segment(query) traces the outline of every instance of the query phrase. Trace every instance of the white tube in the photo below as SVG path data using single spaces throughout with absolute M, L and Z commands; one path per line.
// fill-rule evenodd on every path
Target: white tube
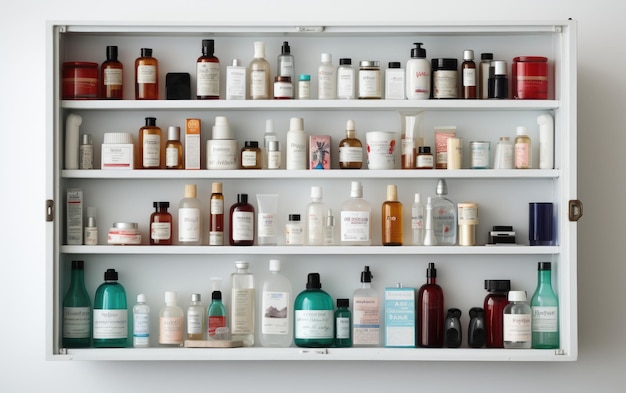
M 257 194 L 258 211 L 257 228 L 258 245 L 277 245 L 277 219 L 276 215 L 278 207 L 278 194 Z
M 554 128 L 553 119 L 550 114 L 542 114 L 537 117 L 537 122 L 539 126 L 539 169 L 554 169 Z
M 69 114 L 66 120 L 65 135 L 65 169 L 79 169 L 79 127 L 82 123 L 82 116 L 74 114 Z

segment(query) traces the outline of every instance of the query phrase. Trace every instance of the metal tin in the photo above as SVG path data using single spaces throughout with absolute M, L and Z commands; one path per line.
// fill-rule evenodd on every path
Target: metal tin
M 490 142 L 486 141 L 470 141 L 470 169 L 488 169 L 490 161 Z

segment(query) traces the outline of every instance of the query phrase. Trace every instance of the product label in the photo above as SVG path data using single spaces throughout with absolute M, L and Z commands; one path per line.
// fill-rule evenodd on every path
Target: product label
M 127 313 L 127 309 L 93 309 L 93 339 L 110 339 L 127 338 L 128 322 Z
M 429 71 L 430 67 L 429 66 L 423 67 L 410 60 L 410 65 L 407 65 L 407 98 L 412 99 L 428 99 L 430 95 L 430 84 L 431 76 Z M 424 59 L 427 63 L 429 62 Z
M 209 316 L 208 319 L 208 332 L 209 336 L 214 336 L 217 328 L 224 327 L 226 326 L 226 317 L 224 316 Z
M 339 161 L 345 163 L 349 162 L 360 163 L 363 161 L 363 151 L 362 147 L 341 146 L 339 149 Z
M 401 141 L 401 151 L 402 155 L 413 155 L 415 152 L 415 141 L 416 140 L 412 139 L 403 138 Z
M 333 310 L 295 310 L 295 326 L 294 337 L 300 339 L 330 339 L 334 338 L 334 331 Z
M 93 169 L 93 145 L 80 145 L 79 152 L 79 169 Z
M 232 234 L 233 240 L 238 241 L 242 241 L 247 240 L 249 241 L 254 239 L 254 215 L 252 212 L 236 211 L 232 214 L 231 224 L 232 226 Z
M 353 330 L 353 344 L 358 345 L 379 345 L 380 315 L 380 306 L 378 297 L 358 297 L 354 297 L 353 308 L 354 308 L 353 315 L 354 321 Z
M 241 155 L 241 163 L 243 167 L 253 167 L 257 166 L 257 153 L 254 151 L 243 151 Z
M 152 240 L 167 240 L 171 238 L 171 223 L 167 222 L 155 222 L 151 224 L 151 231 L 150 235 Z
M 230 140 L 227 141 L 210 141 L 207 145 L 207 169 L 238 169 L 238 153 L 236 149 L 237 147 L 236 140 L 233 144 Z
M 467 86 L 468 87 L 472 86 L 476 86 L 476 69 L 474 68 L 464 68 L 462 74 L 463 86 Z
M 203 328 L 204 312 L 201 313 L 198 308 L 190 308 L 187 313 L 187 334 L 203 334 Z
M 290 76 L 294 75 L 294 67 L 293 58 L 289 56 L 285 56 L 281 58 L 279 66 L 279 76 Z
M 514 160 L 516 168 L 530 168 L 530 145 L 527 143 L 515 143 L 514 148 Z
M 147 343 L 149 335 L 150 328 L 149 321 L 149 313 L 135 313 L 133 319 L 133 337 L 138 338 L 146 338 L 145 342 Z
M 335 99 L 335 89 L 334 70 L 325 67 L 318 70 L 318 99 Z
M 82 245 L 83 241 L 83 206 L 82 199 L 83 197 L 82 190 L 76 189 L 72 189 L 67 192 L 66 220 L 67 224 L 67 244 L 71 244 Z
M 229 66 L 227 69 L 226 94 L 226 99 L 245 99 L 246 79 L 246 72 L 244 67 L 238 67 Z
M 160 167 L 160 145 L 161 139 L 159 135 L 154 134 L 150 134 L 144 133 L 142 140 L 143 158 L 142 166 L 146 168 L 153 167 Z
M 532 332 L 538 332 L 545 333 L 558 331 L 558 307 L 542 306 L 533 306 L 532 309 Z
M 455 215 L 454 206 L 433 206 L 432 215 L 433 213 L 433 231 L 438 241 L 443 245 L 448 245 L 452 244 L 456 233 L 455 229 L 457 224 Z
M 308 81 L 299 81 L 298 86 L 298 98 L 301 99 L 309 99 L 310 97 L 310 82 Z
M 90 316 L 91 314 L 90 307 L 63 307 L 63 338 L 89 338 L 91 333 L 91 321 Z
M 432 155 L 421 154 L 423 155 L 418 155 L 416 161 L 416 168 L 433 168 L 434 164 L 434 159 Z
M 148 83 L 157 83 L 157 68 L 153 65 L 139 65 L 137 68 L 137 83 L 141 84 Z
M 336 318 L 336 338 L 339 339 L 349 339 L 350 337 L 350 318 L 346 317 L 340 317 Z
M 101 169 L 133 169 L 133 144 L 103 144 L 101 151 Z
M 405 99 L 405 75 L 404 70 L 400 69 L 395 70 L 393 69 L 387 69 L 386 72 L 385 95 L 385 99 Z
M 268 169 L 279 169 L 281 164 L 281 155 L 280 151 L 271 151 L 267 153 L 268 164 L 267 165 Z
M 254 294 L 255 292 L 253 288 L 245 288 L 243 289 L 231 289 L 231 296 L 232 306 L 231 313 L 232 317 L 231 326 L 231 333 L 234 335 L 254 334 L 254 320 L 253 316 L 254 304 Z
M 209 234 L 209 245 L 214 246 L 220 246 L 224 244 L 224 234 L 223 232 L 211 231 Z
M 370 242 L 370 213 L 366 211 L 342 211 L 340 216 L 341 218 L 341 241 L 346 242 Z
M 423 230 L 424 228 L 424 210 L 422 209 L 416 208 L 412 208 L 411 213 L 412 211 L 411 218 L 411 229 L 414 230 Z
M 166 167 L 177 167 L 179 162 L 179 156 L 178 152 L 179 152 L 178 148 L 174 147 L 168 147 L 170 148 L 166 148 Z
M 184 242 L 195 242 L 200 241 L 200 210 L 197 208 L 179 208 L 178 213 L 179 217 L 178 218 L 179 241 Z
M 412 288 L 387 288 L 385 292 L 385 346 L 415 346 L 415 326 L 416 322 L 415 305 L 415 290 Z
M 271 237 L 276 237 L 276 230 L 275 219 L 274 214 L 268 213 L 258 213 L 258 238 Z
M 339 98 L 354 99 L 354 70 L 350 68 L 344 67 L 340 67 L 337 72 L 337 95 Z
M 275 82 L 274 85 L 274 97 L 277 98 L 291 98 L 293 93 L 293 88 L 291 83 L 287 82 Z
M 183 317 L 159 317 L 159 344 L 182 344 L 183 338 Z
M 532 340 L 531 325 L 531 314 L 503 314 L 503 340 L 506 342 L 528 342 Z
M 308 233 L 308 244 L 323 244 L 323 219 L 320 209 L 310 209 L 308 216 L 308 227 L 307 225 Z
M 121 86 L 123 83 L 123 70 L 118 68 L 104 68 L 104 79 L 103 84 L 106 86 Z
M 376 70 L 359 70 L 359 98 L 380 98 L 382 94 L 381 91 L 381 84 L 380 71 Z
M 478 169 L 488 168 L 490 159 L 490 147 L 488 142 L 470 142 L 471 164 L 471 168 Z
M 289 307 L 290 301 L 290 297 L 288 292 L 280 292 L 264 291 L 262 295 L 262 310 L 263 314 L 262 319 L 262 334 L 285 335 L 289 333 L 289 321 L 288 316 L 290 311 Z
M 286 224 L 286 245 L 304 245 L 304 230 L 302 224 Z
M 220 66 L 218 62 L 197 62 L 197 96 L 219 96 Z
M 458 98 L 457 79 L 458 74 L 456 70 L 438 70 L 433 72 L 433 98 Z
M 210 200 L 210 214 L 213 215 L 219 215 L 224 214 L 224 199 L 214 198 Z
M 250 72 L 251 82 L 250 87 L 251 89 L 250 94 L 252 98 L 263 98 L 269 96 L 269 92 L 267 92 L 267 82 L 268 74 L 263 70 L 253 70 Z

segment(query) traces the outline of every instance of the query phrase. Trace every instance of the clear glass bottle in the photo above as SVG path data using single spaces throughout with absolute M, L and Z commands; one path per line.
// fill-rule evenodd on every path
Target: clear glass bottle
M 187 339 L 192 340 L 203 340 L 205 336 L 205 323 L 204 325 L 205 317 L 205 310 L 201 300 L 201 294 L 197 293 L 191 293 L 191 302 L 186 311 L 186 323 Z
M 335 70 L 332 64 L 332 55 L 328 53 L 321 53 L 321 62 L 318 68 L 318 99 L 336 99 L 336 83 Z
M 178 215 L 178 240 L 180 244 L 187 245 L 201 245 L 202 241 L 201 232 L 201 219 L 200 202 L 197 196 L 197 189 L 196 184 L 185 184 L 184 198 L 179 202 Z
M 159 316 L 159 345 L 169 347 L 174 346 L 179 347 L 183 345 L 184 319 L 184 311 L 177 304 L 177 293 L 173 291 L 165 291 L 165 305 L 160 309 Z
M 168 139 L 165 145 L 165 169 L 183 169 L 183 149 L 182 144 L 180 140 L 180 127 L 174 126 L 170 126 L 168 129 Z
M 327 213 L 325 220 L 324 227 L 324 245 L 335 245 L 335 218 L 333 214 L 332 209 L 328 208 Z
M 248 261 L 235 261 L 236 271 L 231 274 L 231 310 L 230 315 L 232 339 L 243 341 L 243 345 L 249 347 L 254 345 L 255 337 L 254 338 L 255 328 L 255 287 L 253 274 L 248 271 L 249 265 Z
M 437 272 L 434 263 L 429 263 L 426 274 L 427 280 L 426 284 L 422 285 L 418 292 L 417 317 L 417 343 L 419 347 L 442 348 L 444 340 L 444 297 L 442 288 L 436 283 Z
M 336 300 L 337 308 L 334 313 L 335 325 L 335 336 L 334 347 L 352 347 L 352 314 L 349 308 L 349 299 L 345 298 L 340 298 Z
M 499 140 L 496 146 L 496 152 L 495 150 L 493 169 L 514 169 L 514 146 L 511 142 L 509 137 L 499 137 Z
M 89 347 L 91 343 L 91 303 L 89 295 L 85 287 L 84 278 L 84 261 L 81 260 L 71 261 L 71 272 L 70 285 L 63 299 L 63 328 L 62 345 L 66 348 L 80 348 Z
M 340 221 L 340 233 L 341 245 L 371 245 L 372 231 L 371 218 L 372 220 L 371 207 L 369 202 L 363 198 L 363 188 L 360 181 L 352 181 L 351 184 L 350 198 L 345 201 L 341 206 Z
M 551 262 L 538 262 L 538 276 L 536 289 L 531 299 L 532 319 L 532 348 L 541 349 L 554 349 L 559 348 L 559 328 L 558 319 L 559 310 L 558 299 L 552 287 L 551 281 Z
M 202 55 L 197 59 L 196 66 L 197 100 L 213 99 L 219 99 L 220 95 L 220 63 L 218 58 L 214 54 L 214 39 L 202 39 Z
M 146 348 L 150 346 L 149 340 L 150 338 L 150 308 L 147 304 L 147 300 L 145 294 L 137 294 L 137 302 L 133 309 L 133 347 L 138 348 Z
M 209 209 L 209 240 L 208 244 L 212 246 L 220 246 L 224 245 L 224 197 L 222 193 L 222 182 L 212 182 L 212 193 L 210 197 Z
M 265 43 L 261 41 L 256 41 L 254 44 L 254 58 L 251 62 L 248 68 L 248 90 L 249 98 L 254 100 L 259 99 L 272 99 L 271 81 L 272 83 L 270 65 L 265 58 Z
M 432 199 L 433 229 L 438 245 L 445 246 L 456 245 L 457 241 L 457 209 L 454 203 L 445 196 L 448 194 L 447 184 L 445 179 L 438 179 L 436 190 L 437 197 Z
M 353 333 L 352 338 L 354 346 L 376 346 L 380 345 L 380 299 L 378 293 L 371 286 L 372 275 L 369 266 L 365 266 L 361 274 L 361 287 L 353 291 Z
M 306 289 L 298 294 L 294 302 L 294 341 L 296 346 L 301 347 L 327 347 L 332 346 L 335 337 L 334 330 L 334 306 L 332 298 L 322 288 L 319 273 L 309 273 L 307 277 Z
M 277 59 L 277 76 L 285 77 L 289 77 L 292 82 L 296 82 L 295 73 L 295 63 L 294 58 L 290 51 L 290 47 L 287 41 L 284 41 L 281 47 L 281 53 Z M 292 90 L 291 98 L 295 98 L 293 93 L 295 89 Z
M 323 245 L 323 234 L 325 218 L 327 214 L 326 207 L 323 201 L 322 188 L 314 185 L 311 189 L 311 202 L 307 205 L 306 222 L 306 228 L 307 244 L 312 245 Z
M 248 203 L 248 194 L 237 194 L 237 203 L 232 205 L 230 211 L 229 242 L 231 246 L 253 246 L 256 228 L 255 219 L 255 210 L 253 206 Z
M 128 312 L 125 288 L 118 281 L 118 272 L 113 269 L 108 269 L 104 274 L 104 282 L 97 288 L 95 296 L 93 312 L 93 345 L 97 348 L 101 348 L 126 347 L 128 335 Z
M 382 227 L 382 242 L 383 246 L 401 246 L 403 242 L 402 205 L 402 203 L 398 201 L 397 190 L 397 185 L 387 185 L 387 199 L 382 205 L 381 213 Z
M 356 88 L 355 73 L 354 69 L 352 67 L 352 63 L 350 58 L 339 58 L 339 66 L 337 69 L 337 98 L 342 99 L 355 99 L 355 92 Z
M 156 118 L 152 117 L 145 117 L 145 126 L 140 128 L 138 141 L 139 151 L 137 168 L 144 169 L 159 169 L 164 167 L 164 158 L 161 152 L 163 146 L 161 129 L 156 126 Z
M 462 81 L 461 98 L 466 99 L 477 99 L 477 74 L 476 65 L 474 61 L 474 50 L 465 50 L 463 54 L 463 58 L 464 60 L 461 66 L 462 76 Z
M 100 68 L 100 84 L 101 82 L 100 91 L 100 97 L 103 99 L 116 99 L 120 100 L 123 99 L 123 65 L 118 59 L 118 46 L 106 46 L 106 59 L 102 64 Z
M 273 258 L 269 261 L 270 278 L 266 279 L 262 287 L 260 317 L 261 332 L 259 339 L 262 346 L 267 347 L 289 347 L 293 341 L 292 302 L 292 287 L 288 278 L 280 273 L 281 269 L 281 261 Z
M 270 148 L 269 146 L 271 141 L 279 141 L 274 127 L 274 120 L 270 119 L 267 119 L 263 141 L 263 152 L 262 167 L 265 169 L 278 169 L 271 167 L 270 162 Z M 279 162 L 278 167 L 280 166 L 280 158 L 278 162 Z
M 414 198 L 414 202 L 412 206 L 411 213 L 412 244 L 417 246 L 424 245 L 424 239 L 425 213 L 424 206 L 421 200 L 421 196 L 419 193 L 415 193 Z
M 485 324 L 486 337 L 485 346 L 488 348 L 504 348 L 503 337 L 503 313 L 504 309 L 508 304 L 508 293 L 510 289 L 510 280 L 485 280 L 484 286 L 488 293 L 484 300 Z
M 356 138 L 355 124 L 353 120 L 348 120 L 346 126 L 346 137 L 339 142 L 339 165 L 340 169 L 361 169 L 363 161 L 363 147 L 361 141 Z
M 504 308 L 503 315 L 503 338 L 504 348 L 513 349 L 526 349 L 531 348 L 532 334 L 532 312 L 530 307 L 526 302 L 527 299 L 525 291 L 509 291 L 508 296 L 509 304 Z
M 531 140 L 528 135 L 527 128 L 523 126 L 516 127 L 516 136 L 514 144 L 514 165 L 515 169 L 528 169 L 532 168 L 532 159 Z
M 135 100 L 157 100 L 159 91 L 158 80 L 159 80 L 158 71 L 158 60 L 152 56 L 153 52 L 151 48 L 141 48 L 141 56 L 135 60 Z
M 172 217 L 168 210 L 169 206 L 169 202 L 153 202 L 153 206 L 155 210 L 150 217 L 150 245 L 172 245 Z

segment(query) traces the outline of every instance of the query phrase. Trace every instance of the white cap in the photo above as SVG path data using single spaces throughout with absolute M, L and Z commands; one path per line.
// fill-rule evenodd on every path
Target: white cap
M 165 303 L 169 305 L 171 305 L 176 304 L 177 298 L 177 293 L 174 291 L 166 291 L 165 294 Z
M 332 58 L 331 54 L 327 53 L 322 53 L 321 56 L 321 61 L 325 63 L 328 62 L 332 62 Z
M 148 300 L 146 300 L 146 295 L 144 294 L 138 294 L 137 297 L 137 302 L 140 303 L 144 303 Z
M 212 291 L 220 291 L 221 289 L 222 277 L 211 277 L 210 279 L 211 283 Z
M 527 300 L 527 296 L 525 291 L 509 291 L 508 294 L 508 300 L 511 301 L 525 301 Z
M 254 58 L 265 58 L 265 46 L 264 42 L 260 41 L 256 41 L 255 43 L 254 41 Z
M 351 188 L 350 197 L 355 198 L 362 198 L 363 194 L 363 190 L 362 185 L 360 181 L 352 181 L 351 184 Z
M 234 139 L 234 135 L 230 128 L 229 123 L 227 117 L 223 116 L 216 116 L 215 120 L 215 124 L 212 129 L 213 134 L 212 135 L 212 139 L 223 140 L 230 140 Z
M 267 118 L 266 123 L 265 133 L 269 133 L 274 132 L 274 120 L 272 119 L 268 119 Z
M 346 126 L 346 130 L 355 130 L 355 123 L 352 119 L 348 120 Z
M 419 193 L 415 193 L 414 198 L 414 203 L 420 203 L 421 201 L 421 195 Z
M 304 131 L 303 118 L 292 117 L 290 120 L 290 131 Z
M 236 268 L 241 269 L 247 269 L 249 267 L 249 263 L 246 261 L 235 261 Z
M 314 199 L 321 199 L 322 197 L 322 188 L 318 186 L 312 186 L 311 188 L 311 192 L 310 197 Z
M 132 139 L 132 135 L 129 133 L 120 133 L 115 132 L 111 133 L 105 133 L 103 143 L 106 144 L 131 144 L 133 143 Z
M 281 267 L 281 265 L 280 260 L 274 259 L 270 259 L 269 262 L 269 270 L 273 272 L 275 272 L 280 271 Z
M 518 126 L 516 129 L 516 135 L 520 136 L 523 135 L 527 135 L 527 128 L 524 126 Z

